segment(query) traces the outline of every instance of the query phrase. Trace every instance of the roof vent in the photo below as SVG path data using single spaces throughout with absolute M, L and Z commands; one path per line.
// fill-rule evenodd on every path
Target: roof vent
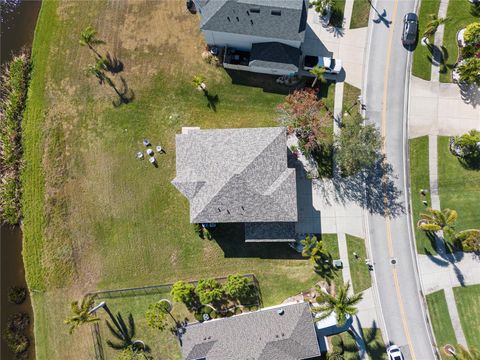
M 277 314 L 279 315 L 283 315 L 284 314 L 284 310 L 282 307 L 281 309 L 277 310 Z
M 252 13 L 260 13 L 260 9 L 258 8 L 251 8 L 250 11 Z
M 238 23 L 239 20 L 239 17 L 237 15 L 236 19 Z
M 281 11 L 279 10 L 271 10 L 271 15 L 280 16 L 281 16 Z
M 227 16 L 227 19 L 230 23 L 231 19 L 230 21 L 230 17 Z

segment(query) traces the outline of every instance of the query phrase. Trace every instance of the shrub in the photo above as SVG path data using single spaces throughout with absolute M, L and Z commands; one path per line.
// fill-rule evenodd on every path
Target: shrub
M 457 68 L 457 71 L 459 75 L 460 81 L 469 84 L 480 84 L 480 58 L 474 57 L 465 59 Z
M 26 329 L 30 322 L 30 318 L 28 314 L 24 313 L 15 313 L 10 316 L 7 323 L 7 328 L 14 332 L 18 332 L 18 333 L 22 332 Z
M 181 302 L 185 304 L 188 309 L 190 310 L 194 308 L 198 305 L 198 299 L 195 292 L 195 286 L 189 283 L 182 281 L 178 281 L 173 284 L 170 294 L 171 294 L 173 300 L 177 302 Z
M 0 80 L 0 151 L 0 221 L 12 224 L 18 224 L 20 217 L 20 189 L 19 172 L 21 152 L 20 134 L 21 130 L 21 123 L 24 113 L 29 77 L 31 68 L 30 57 L 25 53 L 14 57 L 3 70 L 3 74 Z
M 196 313 L 195 312 L 194 317 L 197 321 L 202 322 L 204 321 L 203 316 L 203 314 L 201 313 Z
M 480 131 L 473 129 L 467 133 L 460 136 L 455 137 L 453 140 L 453 149 L 456 150 L 451 152 L 456 156 L 458 156 L 464 160 L 468 165 L 475 166 L 476 163 L 480 162 L 480 148 L 478 144 L 480 144 Z
M 222 287 L 220 283 L 214 279 L 200 279 L 194 292 L 198 295 L 199 299 L 202 304 L 208 304 L 220 302 L 223 298 L 224 294 Z
M 14 354 L 19 354 L 23 353 L 28 349 L 29 345 L 29 340 L 26 336 L 21 333 L 13 331 L 7 328 L 5 332 L 4 333 L 4 340 L 5 340 L 8 347 Z
M 193 222 L 192 226 L 194 230 L 194 231 L 199 237 L 203 239 L 204 238 L 203 233 L 203 227 L 200 225 L 202 224 L 194 223 Z
M 476 45 L 470 44 L 468 44 L 461 48 L 461 54 L 463 59 L 474 57 L 472 56 L 477 56 L 477 54 L 480 54 L 480 47 L 479 49 Z
M 251 283 L 249 279 L 240 275 L 228 275 L 227 279 L 223 287 L 225 294 L 229 296 L 233 300 L 238 300 L 240 301 L 247 298 L 249 296 L 251 289 Z
M 465 43 L 475 45 L 480 43 L 480 22 L 476 22 L 469 24 L 466 28 L 464 33 L 464 37 Z
M 16 286 L 12 286 L 9 290 L 8 297 L 9 302 L 16 304 L 20 304 L 24 302 L 26 298 L 27 294 L 27 290 L 25 288 Z

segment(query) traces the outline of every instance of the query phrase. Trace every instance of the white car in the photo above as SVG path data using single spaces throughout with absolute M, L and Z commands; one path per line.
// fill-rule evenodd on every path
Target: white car
M 316 66 L 322 67 L 327 69 L 327 72 L 334 74 L 338 74 L 342 68 L 342 64 L 341 60 L 330 58 L 332 57 L 322 57 L 306 55 L 304 61 L 304 69 L 308 71 L 312 69 Z
M 392 345 L 387 348 L 387 352 L 388 358 L 390 360 L 404 360 L 404 357 L 399 347 L 395 345 Z

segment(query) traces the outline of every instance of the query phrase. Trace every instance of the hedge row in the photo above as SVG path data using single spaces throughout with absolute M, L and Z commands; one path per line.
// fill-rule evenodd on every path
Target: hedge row
M 21 188 L 19 177 L 21 162 L 21 123 L 25 107 L 27 92 L 31 67 L 30 56 L 25 50 L 23 53 L 15 57 L 7 64 L 2 72 L 0 91 L 0 219 L 2 223 L 15 224 L 19 222 L 21 214 L 20 202 Z

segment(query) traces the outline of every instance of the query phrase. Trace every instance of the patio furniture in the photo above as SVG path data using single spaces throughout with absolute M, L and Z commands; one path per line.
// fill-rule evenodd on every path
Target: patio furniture
M 154 155 L 154 151 L 153 150 L 149 148 L 149 149 L 146 150 L 146 152 L 149 156 L 153 156 Z
M 150 163 L 154 165 L 156 164 L 156 159 L 154 157 L 150 157 L 149 160 Z
M 142 158 L 143 160 L 144 156 L 143 152 L 137 152 L 136 154 L 136 158 L 141 160 Z
M 144 140 L 143 138 L 143 145 L 147 147 L 151 145 L 150 141 L 149 140 L 145 138 Z
M 156 151 L 159 153 L 161 153 L 163 150 L 161 146 L 159 145 L 156 146 Z

